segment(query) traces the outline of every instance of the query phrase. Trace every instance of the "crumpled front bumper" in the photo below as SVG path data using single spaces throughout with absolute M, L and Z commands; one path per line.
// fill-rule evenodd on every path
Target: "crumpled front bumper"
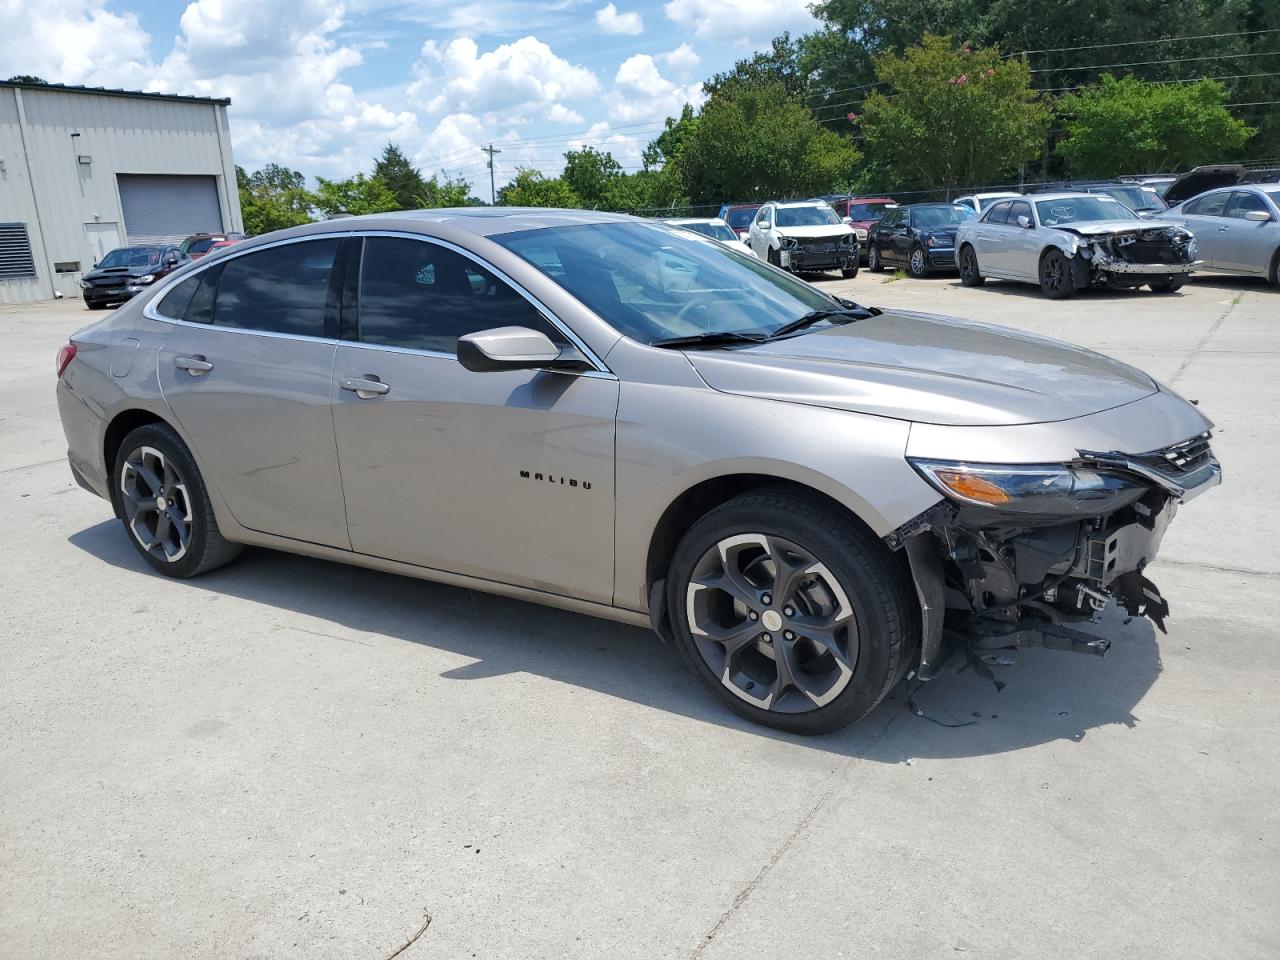
M 1094 269 L 1108 273 L 1151 276 L 1188 274 L 1203 266 L 1203 261 L 1167 264 L 1163 263 L 1135 263 L 1108 257 L 1095 256 L 1091 262 Z

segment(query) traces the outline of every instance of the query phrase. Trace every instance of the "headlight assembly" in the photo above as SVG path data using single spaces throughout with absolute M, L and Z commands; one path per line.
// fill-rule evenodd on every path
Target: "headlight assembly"
M 789 237 L 781 237 L 779 242 L 782 249 L 791 249 L 797 246 L 798 242 L 795 238 Z
M 150 284 L 156 280 L 156 276 L 153 273 L 148 275 L 145 275 L 135 278 L 133 282 L 137 284 Z
M 1061 464 L 1023 465 L 980 464 L 909 458 L 912 466 L 941 493 L 959 503 L 991 508 L 1002 512 L 1039 516 L 1096 516 L 1113 512 L 1137 500 L 1149 489 L 1150 485 L 1135 477 Z

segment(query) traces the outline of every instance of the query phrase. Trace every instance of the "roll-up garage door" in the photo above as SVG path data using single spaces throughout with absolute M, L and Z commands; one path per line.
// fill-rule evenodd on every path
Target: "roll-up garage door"
M 132 245 L 181 241 L 191 234 L 223 231 L 216 179 L 212 176 L 180 175 L 131 175 L 119 174 L 118 181 L 128 243 Z

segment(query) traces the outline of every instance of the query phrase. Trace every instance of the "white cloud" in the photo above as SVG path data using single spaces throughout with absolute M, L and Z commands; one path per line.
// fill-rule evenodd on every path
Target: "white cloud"
M 105 0 L 48 0 L 37 5 L 21 0 L 0 0 L 0 62 L 5 64 L 5 76 L 19 73 L 39 76 L 49 82 L 141 88 L 151 76 L 153 68 L 147 61 L 149 37 L 134 13 L 117 14 L 106 10 Z
M 662 76 L 653 57 L 647 54 L 635 54 L 620 64 L 614 78 L 614 88 L 605 99 L 610 109 L 610 118 L 621 123 L 663 119 L 669 116 L 678 116 L 684 104 L 699 105 L 704 97 L 699 83 L 681 86 Z
M 819 25 L 808 8 L 812 0 L 671 0 L 663 6 L 667 18 L 694 32 L 697 37 L 722 42 L 728 41 L 755 45 L 764 44 L 785 30 L 804 32 L 815 30 Z
M 580 116 L 565 104 L 594 95 L 600 88 L 595 74 L 556 55 L 547 44 L 532 36 L 527 36 L 482 54 L 473 38 L 457 37 L 442 48 L 431 40 L 423 45 L 420 59 L 414 68 L 415 78 L 408 95 L 428 112 L 461 112 L 479 114 L 508 121 L 532 114 L 557 122 L 580 122 Z
M 641 16 L 635 12 L 620 13 L 614 3 L 610 2 L 605 6 L 597 10 L 595 16 L 596 23 L 605 33 L 612 34 L 637 35 L 643 33 L 644 27 Z
M 681 74 L 687 74 L 697 66 L 701 61 L 700 57 L 689 43 L 681 43 L 678 47 L 660 55 L 661 59 L 674 70 Z

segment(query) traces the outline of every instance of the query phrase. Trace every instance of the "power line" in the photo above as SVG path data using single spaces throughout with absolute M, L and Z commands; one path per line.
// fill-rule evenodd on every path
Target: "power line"
M 1007 57 L 1016 57 L 1026 55 L 1046 53 L 1069 52 L 1080 50 L 1090 50 L 1139 45 L 1179 42 L 1186 41 L 1269 34 L 1280 32 L 1280 28 L 1270 28 L 1257 30 L 1190 36 L 1174 37 L 1122 42 L 1020 51 L 1003 55 Z
M 1098 64 L 1070 67 L 1039 68 L 1029 71 L 1033 73 L 1048 73 L 1111 69 L 1124 67 L 1153 65 L 1233 58 L 1243 58 L 1280 55 L 1280 50 L 1234 54 L 1220 54 L 1195 57 L 1156 60 L 1126 63 Z
M 1262 72 L 1248 74 L 1209 76 L 1162 80 L 1138 80 L 1137 82 L 1144 85 L 1153 85 L 1181 83 L 1197 83 L 1203 80 L 1230 80 L 1280 76 L 1280 72 Z M 1097 88 L 1101 84 L 1084 84 L 1074 86 L 1051 88 L 1033 88 L 1038 92 L 1046 93 L 1072 91 Z

